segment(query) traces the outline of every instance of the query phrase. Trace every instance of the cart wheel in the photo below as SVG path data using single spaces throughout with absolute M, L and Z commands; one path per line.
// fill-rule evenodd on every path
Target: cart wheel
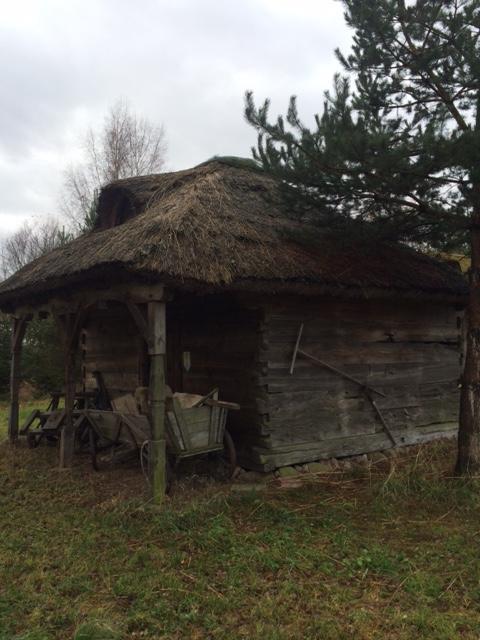
M 97 435 L 91 426 L 88 431 L 89 445 L 89 450 L 92 466 L 95 471 L 100 471 L 100 466 L 97 459 L 97 454 L 98 450 L 97 445 Z
M 224 469 L 224 473 L 226 478 L 231 479 L 233 475 L 236 468 L 237 462 L 237 458 L 235 446 L 233 440 L 231 436 L 227 430 L 225 430 L 223 443 L 224 447 L 222 454 L 221 459 Z
M 27 435 L 27 444 L 28 448 L 32 449 L 38 447 L 42 438 L 42 433 L 29 432 Z
M 90 435 L 91 427 L 87 424 L 83 424 L 76 430 L 75 439 L 75 444 L 76 452 L 81 452 L 90 451 Z
M 91 426 L 88 430 L 88 441 L 90 457 L 93 469 L 96 471 L 102 471 L 107 470 L 119 462 L 119 460 L 114 458 L 117 445 L 114 441 L 102 446 L 101 439 L 96 431 Z
M 45 437 L 47 446 L 52 447 L 56 447 L 58 443 L 58 437 L 56 436 L 50 435 L 46 435 Z

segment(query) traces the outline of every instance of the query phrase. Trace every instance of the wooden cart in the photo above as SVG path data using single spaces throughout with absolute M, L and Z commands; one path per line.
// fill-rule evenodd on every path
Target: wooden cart
M 64 426 L 66 414 L 64 409 L 60 408 L 65 395 L 64 391 L 53 391 L 50 395 L 50 400 L 45 412 L 37 409 L 32 412 L 20 429 L 19 435 L 26 437 L 28 446 L 33 449 L 38 446 L 43 439 L 51 443 L 56 443 L 60 436 L 61 430 Z M 97 389 L 75 393 L 73 418 L 77 439 L 81 442 L 85 435 L 81 432 L 85 424 L 83 412 L 89 409 L 112 410 L 112 406 L 109 397 L 101 372 L 95 370 L 93 374 L 97 384 Z
M 31 413 L 19 431 L 19 435 L 26 437 L 28 448 L 34 448 L 38 446 L 43 439 L 51 443 L 55 443 L 59 440 L 60 433 L 65 421 L 65 410 L 60 405 L 65 393 L 58 391 L 53 391 L 50 396 L 50 400 L 46 410 L 35 409 Z M 80 392 L 75 394 L 74 413 L 74 420 L 84 410 L 96 404 L 97 400 L 97 392 Z
M 231 477 L 236 467 L 236 453 L 234 443 L 226 428 L 226 423 L 229 410 L 237 410 L 241 407 L 237 404 L 218 400 L 218 388 L 204 397 L 190 394 L 175 394 L 166 400 L 166 438 L 168 470 L 171 474 L 182 459 L 205 455 L 216 454 L 224 476 Z M 90 432 L 89 443 L 94 468 L 98 470 L 107 464 L 120 463 L 131 457 L 138 456 L 146 473 L 148 469 L 150 432 L 150 425 L 146 416 L 109 411 L 84 411 L 84 422 L 78 421 L 78 427 L 83 429 L 87 423 Z

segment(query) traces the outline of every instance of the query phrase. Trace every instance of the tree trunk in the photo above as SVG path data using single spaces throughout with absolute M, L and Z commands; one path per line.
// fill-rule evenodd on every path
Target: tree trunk
M 469 298 L 465 318 L 466 327 L 465 358 L 461 389 L 458 440 L 458 454 L 455 472 L 459 475 L 472 475 L 480 472 L 480 209 L 473 218 L 470 241 L 471 245 L 471 261 Z

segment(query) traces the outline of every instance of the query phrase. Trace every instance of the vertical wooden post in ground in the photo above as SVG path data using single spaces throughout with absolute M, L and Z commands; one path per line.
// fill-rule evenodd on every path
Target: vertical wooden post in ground
M 76 314 L 68 313 L 63 316 L 56 316 L 57 323 L 60 328 L 63 335 L 64 345 L 65 400 L 65 415 L 63 427 L 61 431 L 59 464 L 60 468 L 66 468 L 71 467 L 73 462 L 75 433 L 74 428 L 73 412 L 75 399 L 75 388 L 76 384 L 75 377 L 77 344 L 83 318 L 82 312 Z
M 11 353 L 10 388 L 10 410 L 8 428 L 8 434 L 9 440 L 12 444 L 17 440 L 19 427 L 19 394 L 21 378 L 20 373 L 20 367 L 22 344 L 28 322 L 24 316 L 23 318 L 14 318 L 12 324 Z
M 161 302 L 148 302 L 148 311 L 150 371 L 149 392 L 150 396 L 151 426 L 152 434 L 150 450 L 150 463 L 153 499 L 154 503 L 159 504 L 163 501 L 166 489 L 166 451 L 165 428 L 165 372 L 166 350 L 166 329 L 165 304 Z
M 74 451 L 74 439 L 75 437 L 73 419 L 73 412 L 75 397 L 75 351 L 67 348 L 65 352 L 65 364 L 64 368 L 65 376 L 65 414 L 64 425 L 61 431 L 60 446 L 60 458 L 59 462 L 60 468 L 67 468 L 72 466 Z

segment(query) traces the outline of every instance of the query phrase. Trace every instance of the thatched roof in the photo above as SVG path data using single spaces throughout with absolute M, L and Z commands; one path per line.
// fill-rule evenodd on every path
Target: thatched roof
M 267 292 L 287 291 L 304 294 L 335 293 L 365 296 L 379 294 L 409 295 L 462 296 L 465 292 L 465 283 L 457 271 L 436 260 L 397 245 L 361 246 L 336 240 L 319 233 L 289 214 L 275 181 L 261 171 L 235 163 L 214 160 L 188 170 L 121 180 L 110 184 L 102 190 L 99 201 L 99 222 L 96 230 L 32 262 L 0 285 L 0 307 L 6 307 L 73 287 L 85 282 L 100 284 L 132 276 L 165 282 L 172 287 L 190 290 L 257 290 Z

